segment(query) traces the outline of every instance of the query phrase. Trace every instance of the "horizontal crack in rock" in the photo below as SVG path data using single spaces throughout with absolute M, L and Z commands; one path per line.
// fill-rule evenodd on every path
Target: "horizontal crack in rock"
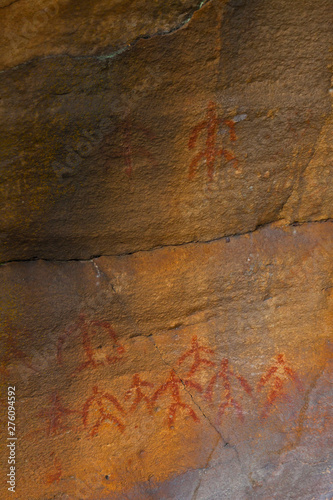
M 58 259 L 52 258 L 34 257 L 26 259 L 15 259 L 1 262 L 0 265 L 6 265 L 14 263 L 37 262 L 37 261 L 61 263 L 70 262 L 91 262 L 102 257 L 123 257 L 160 250 L 166 248 L 174 248 L 196 244 L 208 244 L 221 241 L 228 238 L 238 237 L 253 233 L 261 229 L 280 221 L 274 221 L 264 224 L 258 225 L 252 230 L 237 233 L 233 233 L 217 237 L 210 240 L 199 240 L 187 241 L 180 243 L 170 244 L 158 246 L 146 249 L 142 249 L 130 252 L 126 252 L 118 254 L 108 254 L 94 255 L 87 258 L 80 258 Z M 329 218 L 329 219 L 316 220 L 310 221 L 295 222 L 279 226 L 282 228 L 301 226 L 306 224 L 327 223 L 332 223 L 333 219 Z

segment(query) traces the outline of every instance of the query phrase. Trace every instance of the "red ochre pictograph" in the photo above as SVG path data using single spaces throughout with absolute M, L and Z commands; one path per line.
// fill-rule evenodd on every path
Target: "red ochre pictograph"
M 261 378 L 257 386 L 257 391 L 260 392 L 267 385 L 269 386 L 269 390 L 265 404 L 264 403 L 264 408 L 261 414 L 261 418 L 267 418 L 272 406 L 277 399 L 278 398 L 284 395 L 283 389 L 288 379 L 292 380 L 295 384 L 299 391 L 303 391 L 303 387 L 301 382 L 293 369 L 287 366 L 284 354 L 278 354 L 275 359 L 275 363 L 271 366 Z
M 200 160 L 205 160 L 207 167 L 208 180 L 212 182 L 214 173 L 216 161 L 218 157 L 223 157 L 227 162 L 232 161 L 234 168 L 237 168 L 238 161 L 231 150 L 217 147 L 217 135 L 220 125 L 223 124 L 229 128 L 229 138 L 231 142 L 236 141 L 235 124 L 234 120 L 223 120 L 218 117 L 216 104 L 213 101 L 209 101 L 206 118 L 193 128 L 193 129 L 188 142 L 188 147 L 191 151 L 195 147 L 200 133 L 206 130 L 207 134 L 205 145 L 205 149 L 197 153 L 194 157 L 189 168 L 189 178 L 192 179 L 195 177 Z
M 171 403 L 168 409 L 168 415 L 167 419 L 169 427 L 172 427 L 175 421 L 177 410 L 181 409 L 185 409 L 195 422 L 199 422 L 199 419 L 194 411 L 191 406 L 183 402 L 181 398 L 180 392 L 180 388 L 184 388 L 183 382 L 181 380 L 176 374 L 174 370 L 171 370 L 169 377 L 166 382 L 159 387 L 155 392 L 153 396 L 152 401 L 154 403 L 158 400 L 161 395 L 169 392 L 171 396 Z
M 84 428 L 88 428 L 88 423 L 90 412 L 93 406 L 97 406 L 98 410 L 98 417 L 88 433 L 90 437 L 94 437 L 98 432 L 99 427 L 105 422 L 113 422 L 121 433 L 123 433 L 125 429 L 125 424 L 109 410 L 110 404 L 122 415 L 126 414 L 124 410 L 117 398 L 108 392 L 103 392 L 99 391 L 98 386 L 93 386 L 93 394 L 88 398 L 83 407 L 82 414 Z
M 232 396 L 231 379 L 233 378 L 237 380 L 248 395 L 252 396 L 252 390 L 249 384 L 244 377 L 235 372 L 229 365 L 229 360 L 225 358 L 221 361 L 219 372 L 214 374 L 209 383 L 205 392 L 205 397 L 208 401 L 212 401 L 214 385 L 221 378 L 224 389 L 224 400 L 220 404 L 218 410 L 218 422 L 220 422 L 222 416 L 225 412 L 227 408 L 234 408 L 238 417 L 242 422 L 244 419 L 243 410 L 239 402 Z
M 178 363 L 179 366 L 183 364 L 187 358 L 192 358 L 193 356 L 193 361 L 187 374 L 186 377 L 188 377 L 185 383 L 187 386 L 195 388 L 198 392 L 202 392 L 202 386 L 193 380 L 192 379 L 196 372 L 202 368 L 207 367 L 215 367 L 216 363 L 206 358 L 201 356 L 201 353 L 207 354 L 212 356 L 216 353 L 210 348 L 205 346 L 199 345 L 198 339 L 196 335 L 192 337 L 191 346 L 189 350 L 188 350 L 179 358 Z
M 153 155 L 147 148 L 141 145 L 141 144 L 144 139 L 150 141 L 155 140 L 156 136 L 151 130 L 146 128 L 139 124 L 129 116 L 129 117 L 123 120 L 120 125 L 120 131 L 122 142 L 120 151 L 115 151 L 115 154 L 118 154 L 124 158 L 125 166 L 126 164 L 125 172 L 130 180 L 132 177 L 134 166 L 134 158 L 136 157 L 147 158 L 150 164 L 154 167 L 157 165 Z M 134 132 L 136 133 L 136 137 L 134 136 Z
M 144 402 L 149 412 L 152 413 L 152 399 L 143 392 L 141 388 L 153 388 L 154 386 L 153 384 L 147 381 L 142 380 L 138 374 L 133 375 L 133 381 L 131 387 L 126 391 L 124 399 L 127 401 L 134 397 L 134 400 L 129 411 L 132 412 L 137 409 L 141 402 Z
M 167 409 L 166 422 L 171 429 L 177 418 L 191 417 L 194 422 L 200 421 L 192 406 L 184 401 L 184 390 L 192 388 L 199 392 L 206 400 L 215 404 L 215 392 L 222 390 L 217 409 L 217 422 L 221 424 L 222 416 L 230 409 L 240 421 L 244 422 L 244 412 L 242 406 L 243 394 L 254 400 L 253 390 L 248 381 L 231 366 L 228 358 L 223 358 L 218 366 L 213 357 L 215 353 L 213 349 L 201 343 L 195 334 L 188 349 L 178 359 L 176 366 L 186 374 L 178 376 L 172 368 L 165 382 L 154 390 L 154 384 L 137 373 L 133 375 L 131 385 L 125 392 L 121 401 L 114 395 L 94 385 L 91 396 L 87 399 L 80 411 L 67 407 L 62 401 L 57 390 L 51 396 L 50 404 L 39 412 L 38 416 L 47 419 L 47 437 L 53 436 L 80 429 L 75 424 L 75 414 L 83 424 L 83 428 L 87 430 L 87 437 L 95 437 L 101 425 L 109 423 L 115 425 L 120 433 L 124 432 L 127 425 L 125 418 L 141 408 L 153 415 L 153 408 L 161 398 L 166 399 Z M 270 415 L 272 407 L 279 397 L 284 396 L 284 389 L 288 381 L 293 382 L 299 390 L 303 390 L 301 382 L 293 369 L 286 364 L 285 354 L 279 354 L 274 358 L 274 362 L 261 377 L 257 385 L 257 393 L 261 393 L 264 401 L 258 410 L 262 419 Z M 58 347 L 58 361 L 62 362 L 63 343 L 77 328 L 81 335 L 83 330 L 87 330 L 86 352 L 88 360 L 79 366 L 73 373 L 75 374 L 91 365 L 95 367 L 105 362 L 95 360 L 93 351 L 90 345 L 90 335 L 98 327 L 106 328 L 115 343 L 115 334 L 108 323 L 103 321 L 87 321 L 82 314 L 76 325 L 60 337 Z M 199 375 L 210 381 L 204 389 L 198 381 Z M 110 355 L 107 362 L 113 362 L 116 357 Z M 128 412 L 124 409 L 128 403 L 129 407 Z
M 62 404 L 61 399 L 57 391 L 55 391 L 51 397 L 51 403 L 48 409 L 44 409 L 39 412 L 37 416 L 46 418 L 48 421 L 48 425 L 46 433 L 48 437 L 65 433 L 67 431 L 71 429 L 65 423 L 69 415 L 76 414 L 81 415 L 81 412 L 67 408 Z
M 53 462 L 53 470 L 49 473 L 46 476 L 46 481 L 48 484 L 52 484 L 55 482 L 59 482 L 61 478 L 62 474 L 62 465 L 60 461 L 57 456 L 56 457 L 54 452 L 49 456 L 54 457 Z
M 76 324 L 59 337 L 57 349 L 57 359 L 59 364 L 63 364 L 63 355 L 64 345 L 67 339 L 72 336 L 74 332 L 78 331 L 82 336 L 82 343 L 86 359 L 87 360 L 82 363 L 72 372 L 71 377 L 75 376 L 83 370 L 87 368 L 96 368 L 99 366 L 103 366 L 106 364 L 112 364 L 120 360 L 122 355 L 125 351 L 124 347 L 119 342 L 117 339 L 117 335 L 109 323 L 105 321 L 93 320 L 87 320 L 84 314 L 81 314 Z M 105 360 L 96 360 L 96 356 L 90 339 L 96 335 L 96 329 L 101 329 L 105 331 L 113 344 L 116 354 L 106 356 Z

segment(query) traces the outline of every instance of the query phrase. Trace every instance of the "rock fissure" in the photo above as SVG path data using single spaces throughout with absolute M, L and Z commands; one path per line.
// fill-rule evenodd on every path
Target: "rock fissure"
M 6 9 L 7 8 L 11 6 L 16 3 L 20 2 L 22 0 L 13 0 L 13 1 L 5 5 L 1 6 L 0 5 L 0 10 Z
M 219 443 L 222 438 L 220 434 L 217 438 L 217 441 L 210 454 L 208 457 L 205 467 L 199 470 L 203 472 L 204 472 L 210 468 L 210 463 L 214 454 L 215 451 Z M 196 500 L 202 481 L 202 475 L 200 475 L 197 486 L 196 487 L 193 493 L 192 500 Z
M 37 262 L 38 261 L 55 263 L 78 262 L 84 263 L 87 262 L 92 262 L 94 266 L 94 261 L 103 257 L 108 257 L 119 258 L 144 253 L 148 253 L 167 248 L 174 248 L 197 244 L 200 245 L 204 245 L 217 242 L 224 240 L 235 237 L 245 236 L 249 234 L 252 234 L 261 229 L 277 223 L 280 221 L 276 221 L 258 225 L 252 230 L 230 234 L 208 240 L 196 240 L 184 242 L 177 244 L 171 244 L 158 246 L 146 249 L 141 249 L 136 251 L 120 253 L 121 254 L 105 254 L 95 255 L 88 258 L 51 259 L 47 258 L 35 257 L 28 259 L 18 259 L 10 260 L 0 263 L 0 266 L 17 263 Z M 314 224 L 329 223 L 333 222 L 333 219 L 329 218 L 329 219 L 316 220 L 310 221 L 292 222 L 289 224 L 284 224 L 278 227 L 284 228 L 302 226 L 306 224 Z

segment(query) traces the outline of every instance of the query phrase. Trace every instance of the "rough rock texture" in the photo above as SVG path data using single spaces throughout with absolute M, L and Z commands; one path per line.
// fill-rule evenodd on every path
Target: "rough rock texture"
M 1 31 L 1 46 L 6 45 L 7 50 L 4 50 L 0 57 L 0 68 L 6 68 L 26 62 L 36 58 L 65 54 L 82 57 L 98 55 L 109 57 L 113 54 L 121 53 L 126 47 L 134 43 L 141 38 L 145 38 L 174 31 L 188 22 L 195 11 L 204 4 L 207 0 L 173 0 L 169 1 L 143 0 L 91 0 L 80 2 L 73 0 L 17 0 L 11 1 L 4 0 L 0 1 L 1 17 L 0 23 Z
M 16 387 L 17 436 L 16 493 L 7 492 L 7 449 L 1 451 L 1 499 L 38 500 L 130 500 L 333 500 L 332 411 L 333 304 L 332 61 L 332 0 L 227 0 L 162 2 L 117 0 L 96 2 L 0 0 L 1 47 L 0 62 L 1 127 L 0 312 L 1 443 L 7 442 L 7 387 Z
M 333 226 L 328 222 L 285 228 L 267 227 L 250 234 L 209 243 L 193 244 L 118 257 L 107 257 L 81 262 L 36 262 L 7 264 L 2 267 L 4 329 L 11 340 L 4 347 L 5 375 L 18 388 L 17 423 L 20 433 L 20 476 L 30 478 L 29 496 L 21 487 L 17 498 L 47 498 L 64 493 L 70 498 L 182 498 L 186 499 L 275 498 L 328 498 L 332 455 L 331 371 L 332 349 L 332 260 Z
M 3 117 L 1 125 L 2 166 L 1 193 L 4 200 L 1 217 L 2 235 L 1 260 L 5 261 L 30 258 L 63 259 L 125 253 L 171 244 L 207 240 L 253 230 L 259 225 L 278 220 L 293 221 L 322 220 L 332 217 L 333 196 L 331 158 L 332 111 L 331 104 L 331 2 L 326 0 L 295 2 L 286 1 L 272 2 L 253 0 L 240 3 L 210 2 L 195 13 L 189 23 L 174 33 L 140 40 L 130 49 L 111 59 L 69 57 L 41 58 L 5 71 L 0 76 Z

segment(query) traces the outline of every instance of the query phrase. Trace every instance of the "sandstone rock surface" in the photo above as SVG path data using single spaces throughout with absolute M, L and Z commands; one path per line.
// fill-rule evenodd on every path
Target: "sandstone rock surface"
M 6 489 L 7 451 L 1 450 L 1 499 L 36 500 L 333 500 L 332 381 L 333 325 L 332 40 L 332 4 L 330 0 L 227 0 L 193 1 L 93 0 L 79 3 L 72 0 L 0 1 L 0 132 L 0 365 L 1 391 L 0 438 L 3 444 L 8 439 L 7 386 L 16 387 L 17 487 L 14 495 Z
M 36 258 L 66 259 L 125 253 L 194 241 L 203 241 L 254 230 L 257 226 L 279 220 L 287 222 L 328 219 L 332 216 L 331 119 L 331 2 L 326 0 L 298 2 L 281 1 L 275 6 L 269 2 L 226 3 L 213 0 L 194 13 L 190 22 L 174 33 L 140 40 L 130 49 L 111 59 L 94 57 L 74 58 L 68 55 L 32 60 L 0 74 L 3 119 L 1 123 L 2 175 L 0 192 L 3 199 L 1 219 L 2 235 L 1 260 L 5 261 Z
M 174 31 L 189 22 L 194 12 L 206 2 L 199 0 L 173 0 L 169 2 L 149 0 L 91 0 L 79 3 L 72 0 L 17 0 L 11 1 L 4 0 L 0 2 L 1 16 L 0 24 L 1 30 L 1 46 L 6 47 L 2 52 L 0 58 L 0 69 L 16 66 L 34 59 L 60 55 L 64 53 L 76 57 L 86 57 L 97 55 L 108 58 L 116 55 L 141 38 L 146 38 Z
M 130 498 L 220 499 L 225 498 L 329 498 L 332 455 L 332 334 L 332 223 L 326 222 L 285 228 L 268 227 L 250 234 L 209 243 L 193 244 L 117 257 L 107 257 L 81 262 L 35 262 L 6 264 L 0 269 L 5 291 L 1 299 L 7 342 L 3 349 L 3 375 L 19 388 L 17 411 L 20 434 L 20 474 L 31 479 L 25 489 L 19 488 L 18 498 Z

